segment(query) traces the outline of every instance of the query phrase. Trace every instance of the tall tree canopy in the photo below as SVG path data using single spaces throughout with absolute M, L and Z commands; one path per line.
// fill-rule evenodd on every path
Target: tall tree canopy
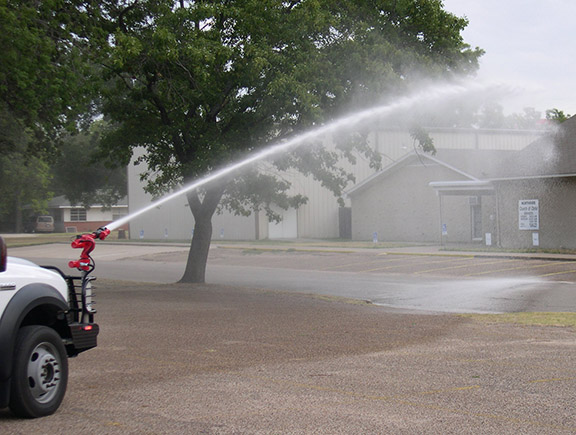
M 68 130 L 75 130 L 82 117 L 91 118 L 90 103 L 96 89 L 90 77 L 94 67 L 87 50 L 88 20 L 87 10 L 82 0 L 0 0 L 0 82 L 0 175 L 2 179 L 0 207 L 0 218 L 14 220 L 16 232 L 22 228 L 22 206 L 30 205 L 35 212 L 43 212 L 50 197 L 49 186 L 51 176 L 49 164 L 57 152 L 58 138 Z
M 6 113 L 38 136 L 36 144 L 45 145 L 49 143 L 45 136 L 52 137 L 66 127 L 70 126 L 74 127 L 79 115 L 87 113 L 87 105 L 90 100 L 92 83 L 89 79 L 92 66 L 87 60 L 87 15 L 82 1 L 48 0 L 0 0 L 0 45 L 3 49 L 0 53 L 0 111 Z
M 106 127 L 105 122 L 99 121 L 92 124 L 90 128 L 73 135 L 68 135 L 62 138 L 58 155 L 53 166 L 54 175 L 53 188 L 56 195 L 64 195 L 74 205 L 82 205 L 87 208 L 95 204 L 102 204 L 105 208 L 117 204 L 127 193 L 126 167 L 110 167 L 105 165 L 103 159 L 98 156 L 98 145 L 100 138 Z
M 24 228 L 24 220 L 23 208 L 26 204 L 31 208 L 29 212 L 38 213 L 44 212 L 51 196 L 50 187 L 51 176 L 50 167 L 46 162 L 44 153 L 38 151 L 32 154 L 27 151 L 30 146 L 35 140 L 29 129 L 25 129 L 6 112 L 0 112 L 0 131 L 2 135 L 2 151 L 0 155 L 0 224 L 4 231 L 22 232 Z
M 103 96 L 105 114 L 117 127 L 105 139 L 105 151 L 127 164 L 134 148 L 144 147 L 146 152 L 143 158 L 148 168 L 148 191 L 158 194 L 210 172 L 241 155 L 315 125 L 319 125 L 347 111 L 375 104 L 383 98 L 401 94 L 409 84 L 425 78 L 472 74 L 477 68 L 477 61 L 482 52 L 465 44 L 460 33 L 468 22 L 445 11 L 440 0 L 291 0 L 135 0 L 130 2 L 106 0 L 96 14 L 107 19 L 101 28 L 110 30 L 102 58 L 107 86 Z M 237 194 L 239 185 L 228 179 L 208 186 L 201 192 L 190 192 L 187 197 L 196 223 L 188 265 L 183 281 L 202 282 L 212 230 L 211 218 L 229 187 Z M 338 168 L 336 152 L 313 146 L 281 160 L 281 166 L 302 167 L 339 195 L 351 177 Z M 349 142 L 370 153 L 361 140 Z M 348 146 L 342 153 L 350 156 Z

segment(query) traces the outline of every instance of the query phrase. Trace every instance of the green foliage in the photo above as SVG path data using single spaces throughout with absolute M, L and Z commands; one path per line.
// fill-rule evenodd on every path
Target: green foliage
M 99 140 L 106 127 L 104 123 L 98 122 L 93 124 L 90 130 L 74 135 L 69 135 L 63 139 L 59 149 L 60 153 L 53 168 L 55 174 L 54 179 L 54 189 L 60 194 L 64 194 L 73 205 L 80 204 L 87 208 L 94 204 L 102 204 L 105 208 L 117 204 L 127 193 L 126 168 L 111 168 L 106 166 L 97 154 Z
M 419 126 L 413 126 L 410 129 L 410 135 L 414 141 L 414 148 L 420 148 L 424 152 L 434 155 L 436 154 L 436 150 L 434 146 L 433 141 L 428 132 Z
M 561 110 L 554 108 L 552 109 L 546 110 L 546 119 L 555 123 L 559 124 L 565 121 L 571 117 L 571 115 L 567 114 L 566 114 Z
M 0 155 L 0 217 L 3 228 L 19 232 L 23 227 L 23 206 L 28 206 L 28 214 L 41 213 L 46 211 L 47 204 L 52 195 L 50 190 L 51 172 L 44 155 L 40 154 L 31 154 L 27 152 L 32 136 L 29 131 L 22 129 L 18 130 L 14 128 L 17 124 L 13 122 L 8 122 L 12 129 L 4 130 L 6 139 L 10 142 L 10 147 L 5 149 Z M 0 126 L 4 125 L 7 118 L 0 116 Z
M 533 108 L 524 108 L 523 112 L 519 113 L 514 113 L 507 116 L 503 114 L 502 106 L 496 103 L 485 104 L 477 120 L 477 125 L 482 128 L 496 128 L 521 129 L 530 130 L 547 128 L 546 124 L 542 122 L 541 113 Z M 554 124 L 558 124 L 567 120 L 571 115 L 565 113 L 561 110 L 555 108 L 546 110 L 545 115 L 546 119 Z
M 48 135 L 52 137 L 64 128 L 74 128 L 79 114 L 85 112 L 89 91 L 92 82 L 89 78 L 90 65 L 86 62 L 85 41 L 82 37 L 82 14 L 86 9 L 81 2 L 56 0 L 29 1 L 1 0 L 0 5 L 0 45 L 3 49 L 0 53 L 0 106 L 14 118 L 33 131 L 35 140 L 29 143 L 30 152 L 40 148 L 47 148 L 51 143 L 44 138 Z
M 263 210 L 271 221 L 279 222 L 282 217 L 274 210 L 273 204 L 284 210 L 291 208 L 297 208 L 307 202 L 307 199 L 301 195 L 289 196 L 290 183 L 280 179 L 275 175 L 269 175 L 265 173 L 252 170 L 233 180 L 227 188 L 227 194 L 221 202 L 220 207 L 241 216 L 248 216 L 252 213 L 257 213 Z
M 144 149 L 137 163 L 146 163 L 147 190 L 156 196 L 211 172 L 247 154 L 330 121 L 351 111 L 370 107 L 401 94 L 411 85 L 425 78 L 446 78 L 475 72 L 482 51 L 465 45 L 460 34 L 468 22 L 445 11 L 440 0 L 345 0 L 341 1 L 289 0 L 143 0 L 130 2 L 107 0 L 96 15 L 104 20 L 100 28 L 109 31 L 101 61 L 106 87 L 102 93 L 103 111 L 112 128 L 102 142 L 103 153 L 121 164 L 127 164 L 136 148 Z M 187 194 L 196 225 L 189 264 L 206 261 L 211 231 L 209 220 L 224 194 L 223 205 L 243 214 L 263 207 L 273 219 L 270 209 L 272 189 L 276 190 L 275 203 L 301 204 L 305 198 L 289 196 L 286 182 L 252 174 L 243 180 L 222 180 L 206 187 L 205 192 L 191 192 Z M 342 202 L 342 192 L 354 178 L 341 164 L 344 159 L 352 162 L 359 156 L 370 158 L 373 167 L 379 167 L 379 156 L 367 146 L 364 133 L 350 134 L 348 145 L 340 140 L 336 149 L 327 149 L 318 143 L 301 147 L 273 163 L 281 169 L 295 168 L 318 181 Z M 204 281 L 203 271 L 199 268 L 189 277 L 187 267 L 186 280 Z M 271 184 L 254 187 L 257 181 Z
M 534 129 L 538 124 L 541 118 L 541 112 L 539 112 L 533 108 L 528 107 L 524 109 L 522 113 L 515 113 L 510 115 L 506 120 L 506 124 L 508 128 L 523 129 Z
M 481 49 L 471 50 L 459 34 L 468 22 L 443 11 L 441 1 L 346 1 L 340 2 L 259 0 L 174 2 L 166 0 L 140 1 L 123 8 L 117 3 L 101 16 L 110 15 L 109 27 L 116 26 L 111 36 L 105 70 L 109 85 L 104 95 L 104 111 L 117 127 L 105 139 L 105 151 L 127 163 L 133 149 L 142 146 L 148 151 L 142 158 L 148 166 L 148 190 L 157 194 L 211 171 L 243 154 L 327 121 L 355 107 L 366 107 L 381 101 L 384 97 L 400 93 L 411 83 L 418 81 L 424 76 L 446 77 L 474 72 Z M 339 196 L 350 175 L 338 169 L 336 151 L 321 151 L 314 147 L 308 154 L 303 147 L 287 162 L 318 179 Z M 338 157 L 352 158 L 351 150 L 344 150 Z

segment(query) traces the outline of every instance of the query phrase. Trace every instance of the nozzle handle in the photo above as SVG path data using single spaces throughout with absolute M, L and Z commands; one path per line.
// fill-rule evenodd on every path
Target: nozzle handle
M 100 227 L 93 233 L 96 239 L 103 240 L 110 234 L 111 231 L 105 227 Z

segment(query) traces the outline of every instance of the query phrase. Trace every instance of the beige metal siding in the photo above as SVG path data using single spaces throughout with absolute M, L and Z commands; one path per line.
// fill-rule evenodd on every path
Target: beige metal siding
M 154 209 L 131 220 L 130 225 L 130 238 L 139 238 L 141 233 L 145 239 L 167 239 L 190 240 L 193 234 L 194 220 L 185 195 L 181 195 Z M 228 240 L 254 240 L 256 233 L 256 220 L 254 216 L 244 217 L 234 215 L 226 212 L 220 215 L 215 214 L 212 221 L 213 227 L 212 239 L 224 238 Z M 130 212 L 134 212 L 147 206 L 153 201 L 152 196 L 144 192 L 144 184 L 140 180 L 140 174 L 146 168 L 142 165 L 136 166 L 131 164 L 128 168 L 128 195 Z M 134 158 L 142 154 L 140 149 Z
M 293 183 L 291 192 L 303 194 L 309 198 L 308 203 L 298 210 L 298 237 L 307 238 L 334 238 L 339 236 L 338 213 L 339 206 L 332 193 L 318 182 L 295 171 L 280 175 Z M 438 129 L 429 131 L 437 148 L 472 148 L 479 147 L 485 149 L 520 149 L 533 141 L 537 133 L 529 132 L 501 132 L 478 130 L 453 130 Z M 163 238 L 167 227 L 169 238 L 190 238 L 194 220 L 183 196 L 160 208 L 134 219 L 131 223 L 132 237 L 138 237 L 139 231 L 144 230 L 146 238 Z M 414 141 L 406 131 L 389 129 L 376 131 L 370 134 L 368 139 L 371 146 L 378 150 L 382 156 L 383 167 L 391 164 L 414 150 Z M 262 214 L 257 221 L 256 217 L 239 217 L 226 213 L 214 218 L 214 238 L 220 238 L 220 230 L 224 228 L 224 238 L 249 239 L 256 237 L 256 226 L 258 225 L 260 238 L 267 237 L 267 218 Z M 143 166 L 130 165 L 128 173 L 129 183 L 129 204 L 131 212 L 146 206 L 152 201 L 150 196 L 144 193 L 143 184 L 139 179 L 139 174 L 144 170 Z M 352 167 L 345 161 L 342 166 L 353 169 L 357 184 L 374 173 L 365 158 L 358 156 L 358 164 Z M 329 138 L 325 141 L 328 146 L 333 146 L 333 141 Z
M 426 161 L 424 165 L 415 159 L 412 163 L 392 171 L 383 180 L 368 187 L 359 194 L 352 196 L 352 234 L 354 240 L 371 240 L 374 232 L 378 232 L 378 240 L 384 241 L 440 242 L 441 225 L 440 224 L 439 199 L 433 189 L 427 185 L 431 181 L 443 180 L 450 181 L 464 178 L 440 165 Z M 454 240 L 465 238 L 469 239 L 470 231 L 469 214 L 453 213 L 444 221 L 448 226 L 449 236 Z M 448 200 L 467 204 L 468 197 L 459 197 Z M 460 205 L 450 203 L 445 206 L 461 209 Z

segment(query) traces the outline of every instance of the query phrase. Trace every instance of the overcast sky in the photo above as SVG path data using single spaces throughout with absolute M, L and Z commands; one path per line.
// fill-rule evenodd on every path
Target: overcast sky
M 478 78 L 482 80 L 508 83 L 519 86 L 524 90 L 515 97 L 510 97 L 500 101 L 506 113 L 521 112 L 524 107 L 531 107 L 541 112 L 543 117 L 546 109 L 557 108 L 568 114 L 576 116 L 576 0 L 443 0 L 444 9 L 458 16 L 466 16 L 469 20 L 469 25 L 463 33 L 464 41 L 474 47 L 478 46 L 486 51 L 485 55 L 481 58 Z

